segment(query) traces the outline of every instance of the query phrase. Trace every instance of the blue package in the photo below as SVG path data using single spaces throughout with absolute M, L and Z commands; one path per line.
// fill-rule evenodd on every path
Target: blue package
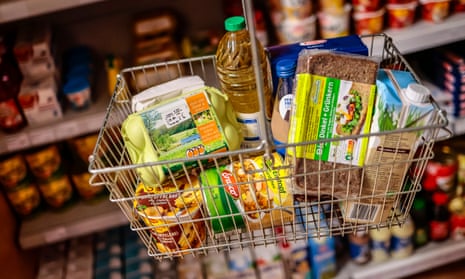
M 276 72 L 276 65 L 278 61 L 285 58 L 288 59 L 295 59 L 296 61 L 300 52 L 305 49 L 322 49 L 357 54 L 367 56 L 368 54 L 368 49 L 361 39 L 358 35 L 351 35 L 335 38 L 317 40 L 302 42 L 281 45 L 271 46 L 266 48 L 271 67 L 273 85 L 274 91 L 277 87 L 278 80 Z
M 333 278 L 336 274 L 336 262 L 335 239 L 329 235 L 329 229 L 323 208 L 319 207 L 316 205 L 304 204 L 300 204 L 296 200 L 296 216 L 298 223 L 303 224 L 304 228 L 308 234 L 308 248 L 311 268 L 310 277 L 312 279 Z

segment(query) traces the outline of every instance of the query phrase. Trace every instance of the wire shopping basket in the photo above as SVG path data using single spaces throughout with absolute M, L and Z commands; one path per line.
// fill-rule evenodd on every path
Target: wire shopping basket
M 447 129 L 447 117 L 436 105 L 429 126 L 408 128 L 371 134 L 366 134 L 276 146 L 266 141 L 258 148 L 227 151 L 178 159 L 160 160 L 148 159 L 134 164 L 123 138 L 122 124 L 132 112 L 131 97 L 142 90 L 161 83 L 185 76 L 200 76 L 209 86 L 219 88 L 215 70 L 214 55 L 127 68 L 119 74 L 115 92 L 111 100 L 93 153 L 90 159 L 91 185 L 106 186 L 110 194 L 110 200 L 118 205 L 130 222 L 131 229 L 137 232 L 147 247 L 150 255 L 159 258 L 171 258 L 189 254 L 199 255 L 227 250 L 263 245 L 276 244 L 284 238 L 288 241 L 352 233 L 356 231 L 402 224 L 406 219 L 416 194 L 421 188 L 421 180 L 427 161 L 433 157 L 433 146 L 436 141 L 451 136 Z M 321 144 L 362 139 L 368 140 L 375 137 L 390 146 L 389 159 L 382 157 L 364 166 L 346 165 L 342 168 L 319 160 L 311 162 L 307 160 L 284 160 L 273 152 L 275 147 L 283 147 L 292 150 L 313 147 Z M 380 67 L 409 71 L 417 77 L 387 35 L 380 34 L 361 37 L 368 47 L 371 56 L 378 57 L 381 62 Z M 143 176 L 159 179 L 152 184 L 143 183 Z M 165 177 L 160 179 L 160 169 Z

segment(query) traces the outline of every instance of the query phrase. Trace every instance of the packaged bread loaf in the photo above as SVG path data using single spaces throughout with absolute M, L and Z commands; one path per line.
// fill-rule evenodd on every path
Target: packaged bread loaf
M 362 178 L 362 170 L 368 137 L 350 137 L 369 132 L 376 90 L 376 75 L 379 65 L 374 59 L 365 56 L 328 51 L 314 50 L 305 50 L 299 54 L 296 77 L 296 89 L 288 143 L 297 145 L 287 149 L 288 160 L 294 164 L 295 194 L 304 194 L 308 196 L 319 197 L 328 196 L 334 198 L 345 198 L 359 195 Z M 345 137 L 349 139 L 340 140 Z

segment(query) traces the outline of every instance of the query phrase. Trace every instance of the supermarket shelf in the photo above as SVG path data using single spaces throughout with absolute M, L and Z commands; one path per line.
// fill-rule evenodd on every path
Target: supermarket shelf
M 465 39 L 465 32 L 463 31 L 465 27 L 465 13 L 458 13 L 452 15 L 442 22 L 440 23 L 433 23 L 420 20 L 415 23 L 410 27 L 398 30 L 390 29 L 386 30 L 385 33 L 392 37 L 395 45 L 396 45 L 401 53 L 406 54 L 431 48 L 450 43 L 456 42 Z
M 19 20 L 31 17 L 64 10 L 98 2 L 105 1 L 103 0 L 42 0 L 38 1 L 32 0 L 9 0 L 5 1 L 1 1 L 0 6 L 0 24 L 12 21 Z
M 98 131 L 101 127 L 105 116 L 107 106 L 109 102 L 109 98 L 108 94 L 100 94 L 97 100 L 94 101 L 89 108 L 83 111 L 75 111 L 68 109 L 64 114 L 63 118 L 48 124 L 41 126 L 31 127 L 27 127 L 19 132 L 10 135 L 0 133 L 0 155 L 10 153 L 49 143 L 56 142 L 89 133 Z
M 349 263 L 342 268 L 337 277 L 338 279 L 349 278 L 355 279 L 372 278 L 400 278 L 408 276 L 432 269 L 465 258 L 465 240 L 450 240 L 440 243 L 430 243 L 424 247 L 417 249 L 413 255 L 403 259 L 393 260 L 394 259 L 381 263 L 370 263 L 366 265 L 359 266 L 353 263 Z
M 128 224 L 128 220 L 116 204 L 110 202 L 107 197 L 102 197 L 102 200 L 97 203 L 83 202 L 82 201 L 60 211 L 46 211 L 28 220 L 23 221 L 20 228 L 19 239 L 20 246 L 24 249 L 28 249 L 69 239 L 118 226 Z

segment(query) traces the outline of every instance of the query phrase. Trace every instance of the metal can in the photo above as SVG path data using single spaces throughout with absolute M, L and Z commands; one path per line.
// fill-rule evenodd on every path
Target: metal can
M 211 218 L 211 227 L 215 233 L 220 233 L 245 228 L 245 222 L 233 196 L 237 196 L 238 191 L 234 176 L 224 167 L 220 167 L 218 172 L 216 168 L 208 169 L 201 173 L 200 178 L 205 202 L 208 213 Z
M 425 190 L 430 191 L 440 190 L 446 192 L 452 191 L 456 183 L 456 179 L 458 166 L 457 156 L 448 145 L 441 145 L 434 149 L 434 158 L 428 161 L 424 174 L 423 182 L 423 186 Z

